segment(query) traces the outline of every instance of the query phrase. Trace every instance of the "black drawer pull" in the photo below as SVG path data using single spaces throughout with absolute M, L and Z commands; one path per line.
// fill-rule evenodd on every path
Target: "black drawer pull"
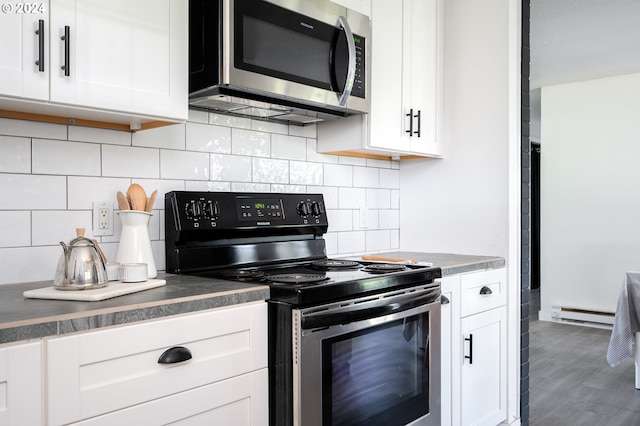
M 480 294 L 483 295 L 490 295 L 492 294 L 492 290 L 488 287 L 487 286 L 483 286 L 480 291 Z
M 61 68 L 64 72 L 64 76 L 70 76 L 70 48 L 71 50 L 70 41 L 70 27 L 65 25 L 64 30 L 64 34 L 61 38 L 62 41 L 64 41 L 64 64 Z
M 192 358 L 192 355 L 189 349 L 184 347 L 178 346 L 166 350 L 160 357 L 158 360 L 158 363 L 163 364 L 173 364 L 183 362 L 188 360 Z
M 473 362 L 473 335 L 471 334 L 470 333 L 469 338 L 464 338 L 464 340 L 469 342 L 469 355 L 464 355 L 465 360 L 466 359 L 469 359 L 469 364 L 472 364 Z
M 442 297 L 441 295 L 441 305 L 445 305 L 450 303 L 450 301 L 447 297 L 443 295 Z
M 44 38 L 45 34 L 44 25 L 44 20 L 40 19 L 38 22 L 38 28 L 35 32 L 38 36 L 38 59 L 35 63 L 38 67 L 39 72 L 45 72 L 44 47 L 44 42 L 45 42 Z

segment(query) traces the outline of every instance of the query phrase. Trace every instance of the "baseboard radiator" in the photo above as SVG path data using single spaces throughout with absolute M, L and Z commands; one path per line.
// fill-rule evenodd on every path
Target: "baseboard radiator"
M 602 311 L 589 310 L 577 308 L 561 306 L 552 306 L 551 313 L 551 319 L 554 321 L 579 325 L 611 329 L 614 322 L 615 313 Z

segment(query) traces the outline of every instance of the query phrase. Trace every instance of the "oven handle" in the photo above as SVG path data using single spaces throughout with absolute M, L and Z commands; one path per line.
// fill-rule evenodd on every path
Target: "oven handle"
M 428 304 L 439 303 L 440 288 L 430 290 L 419 295 L 413 294 L 407 297 L 402 297 L 390 298 L 389 303 L 382 305 L 370 307 L 363 307 L 335 312 L 318 314 L 314 314 L 301 318 L 301 329 L 311 329 L 345 324 L 384 316 L 401 312 Z

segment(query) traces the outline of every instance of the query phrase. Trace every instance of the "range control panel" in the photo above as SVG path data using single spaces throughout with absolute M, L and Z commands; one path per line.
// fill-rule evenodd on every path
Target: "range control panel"
M 322 194 L 268 193 L 199 192 L 185 191 L 175 191 L 165 194 L 166 232 L 221 230 L 227 231 L 253 229 L 264 229 L 264 234 L 269 235 L 269 229 L 290 228 L 301 228 L 291 233 L 313 233 L 317 235 L 326 232 L 328 225 L 325 206 Z

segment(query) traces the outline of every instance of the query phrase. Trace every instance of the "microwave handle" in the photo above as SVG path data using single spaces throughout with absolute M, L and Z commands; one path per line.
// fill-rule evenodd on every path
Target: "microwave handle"
M 355 79 L 356 57 L 356 51 L 354 37 L 346 18 L 342 16 L 338 16 L 338 24 L 344 29 L 347 41 L 348 53 L 348 65 L 346 83 L 343 92 L 339 96 L 339 103 L 341 106 L 345 106 L 348 98 L 351 93 Z

